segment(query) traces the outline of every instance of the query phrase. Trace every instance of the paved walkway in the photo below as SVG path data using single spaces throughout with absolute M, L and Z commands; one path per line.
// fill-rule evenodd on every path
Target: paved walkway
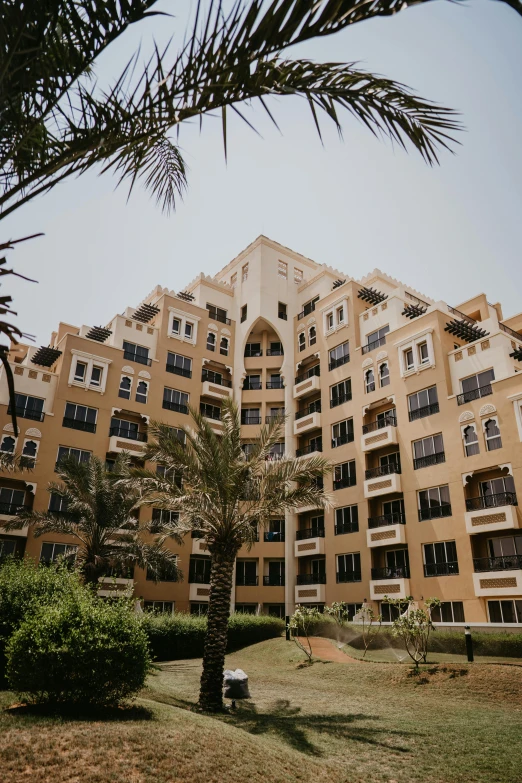
M 359 664 L 363 662 L 358 659 L 350 657 L 337 647 L 336 643 L 329 639 L 318 637 L 311 637 L 310 639 L 313 656 L 325 660 L 342 663 L 349 663 Z M 306 639 L 302 641 L 306 643 Z

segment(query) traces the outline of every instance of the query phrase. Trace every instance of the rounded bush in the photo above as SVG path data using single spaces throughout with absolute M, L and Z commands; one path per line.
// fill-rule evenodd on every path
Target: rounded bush
M 151 666 L 146 633 L 126 602 L 107 603 L 95 597 L 85 594 L 73 596 L 57 605 L 45 605 L 26 618 L 12 636 L 7 645 L 7 678 L 11 688 L 37 702 L 95 705 L 114 705 L 137 693 L 144 683 Z

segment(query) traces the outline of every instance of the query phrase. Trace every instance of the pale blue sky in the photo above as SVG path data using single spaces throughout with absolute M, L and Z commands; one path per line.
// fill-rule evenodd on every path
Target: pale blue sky
M 251 113 L 263 135 L 262 140 L 238 120 L 230 120 L 228 165 L 224 161 L 220 119 L 207 119 L 201 135 L 197 126 L 184 126 L 180 140 L 190 171 L 187 197 L 174 214 L 166 218 L 142 189 L 137 188 L 128 203 L 125 187 L 114 191 L 115 179 L 91 174 L 62 185 L 2 222 L 2 237 L 15 237 L 43 230 L 45 237 L 19 247 L 9 258 L 20 272 L 39 279 L 39 285 L 10 281 L 1 291 L 14 291 L 19 324 L 45 345 L 59 320 L 75 324 L 102 325 L 128 305 L 136 305 L 157 283 L 179 291 L 200 271 L 213 275 L 261 232 L 316 260 L 359 278 L 376 266 L 431 296 L 456 304 L 484 290 L 490 302 L 502 301 L 506 318 L 521 309 L 522 102 L 519 78 L 522 68 L 522 19 L 506 5 L 489 0 L 470 0 L 465 6 L 439 2 L 410 9 L 391 18 L 357 24 L 335 36 L 298 48 L 299 56 L 331 61 L 360 61 L 363 67 L 412 86 L 423 96 L 460 110 L 467 129 L 456 155 L 441 153 L 441 167 L 430 169 L 415 152 L 408 154 L 374 138 L 351 117 L 345 117 L 343 142 L 324 119 L 324 148 L 319 142 L 307 105 L 297 99 L 271 101 L 284 135 L 268 124 L 260 108 Z M 99 63 L 99 76 L 109 75 L 142 39 L 145 45 L 153 32 L 160 38 L 185 26 L 182 19 L 152 21 L 135 29 Z M 177 12 L 190 4 L 163 1 L 162 6 Z

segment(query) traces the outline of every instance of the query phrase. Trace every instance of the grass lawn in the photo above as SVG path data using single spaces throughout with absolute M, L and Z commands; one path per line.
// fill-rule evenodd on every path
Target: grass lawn
M 0 693 L 0 779 L 14 783 L 186 783 L 422 783 L 519 783 L 522 752 L 522 666 L 443 664 L 425 667 L 419 677 L 411 677 L 409 666 L 373 663 L 316 663 L 310 668 L 297 668 L 303 657 L 293 644 L 277 639 L 258 644 L 227 657 L 227 666 L 244 668 L 250 676 L 252 700 L 239 704 L 236 714 L 211 717 L 187 709 L 196 702 L 200 668 L 198 660 L 163 663 L 134 707 L 92 717 L 51 718 L 23 708 L 4 709 L 16 699 L 8 692 Z
M 390 663 L 400 663 L 411 665 L 412 662 L 405 650 L 388 648 L 374 650 L 370 648 L 364 657 L 365 662 Z M 453 653 L 429 652 L 427 664 L 444 663 L 455 663 L 468 665 L 467 656 Z M 475 663 L 489 664 L 494 663 L 522 666 L 522 659 L 511 657 L 502 657 L 498 656 L 492 657 L 475 655 Z M 363 651 L 354 648 L 349 645 L 339 645 L 334 642 L 334 645 L 341 648 L 350 657 L 363 660 Z

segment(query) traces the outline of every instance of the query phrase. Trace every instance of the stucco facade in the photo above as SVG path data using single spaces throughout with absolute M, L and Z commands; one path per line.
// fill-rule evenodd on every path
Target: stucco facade
M 10 354 L 18 399 L 20 434 L 14 445 L 5 374 L 0 372 L 0 447 L 37 455 L 32 473 L 0 477 L 0 519 L 8 519 L 17 504 L 43 511 L 49 507 L 48 481 L 57 480 L 54 471 L 60 448 L 69 448 L 111 459 L 124 448 L 139 459 L 150 419 L 162 420 L 175 428 L 189 424 L 185 405 L 200 406 L 219 432 L 219 407 L 224 396 L 231 395 L 241 404 L 244 443 L 254 440 L 261 424 L 282 408 L 287 412 L 283 450 L 302 459 L 319 450 L 335 467 L 324 483 L 334 502 L 331 510 L 299 509 L 260 533 L 260 541 L 238 557 L 232 603 L 241 610 L 289 614 L 297 602 L 318 605 L 344 600 L 356 610 L 365 601 L 390 616 L 382 597 L 412 595 L 417 602 L 434 595 L 444 602 L 442 622 L 500 624 L 522 623 L 522 529 L 516 493 L 522 489 L 522 314 L 504 320 L 500 304 L 491 305 L 483 294 L 454 307 L 433 300 L 377 270 L 358 281 L 337 270 L 317 263 L 261 236 L 213 278 L 200 275 L 179 294 L 158 286 L 136 307 L 114 317 L 103 329 L 61 323 L 48 344 L 56 351 L 38 365 L 37 347 L 14 346 Z M 203 541 L 190 539 L 177 550 L 185 577 L 182 583 L 152 582 L 137 568 L 134 574 L 134 595 L 167 610 L 203 612 L 208 599 L 208 554 Z M 2 552 L 17 551 L 38 560 L 61 551 L 43 544 L 75 543 L 55 536 L 36 538 L 26 529 L 15 536 L 0 534 Z

